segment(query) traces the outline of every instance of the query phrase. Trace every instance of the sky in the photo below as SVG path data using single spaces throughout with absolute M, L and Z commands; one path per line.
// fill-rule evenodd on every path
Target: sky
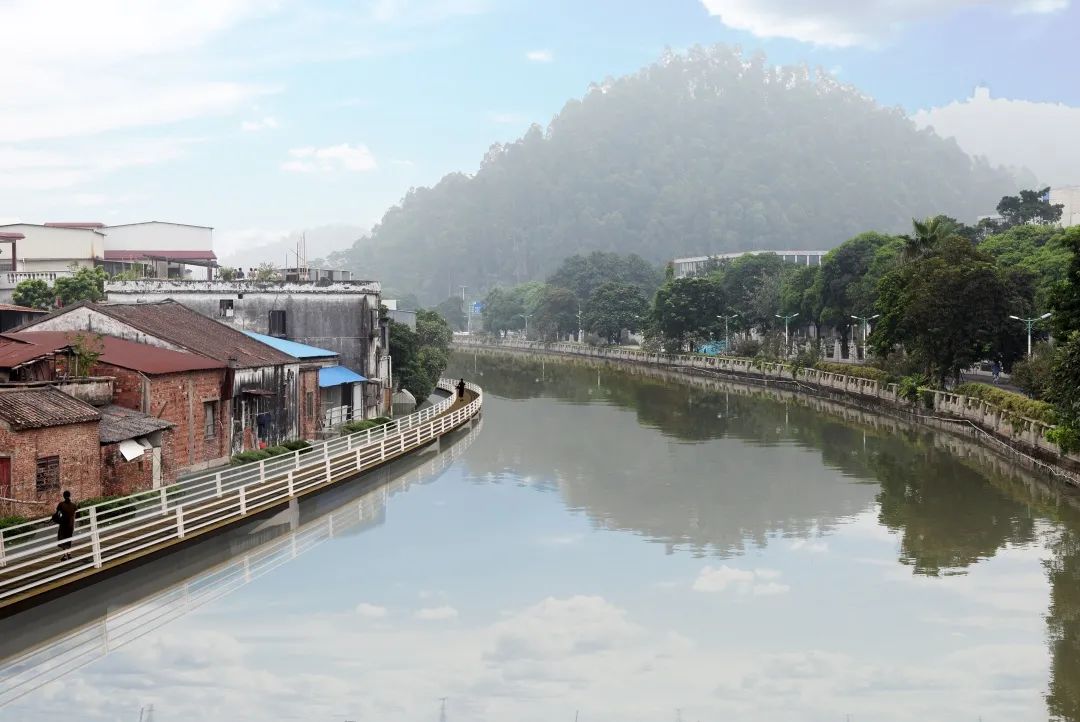
M 373 225 L 411 187 L 431 184 L 450 171 L 474 172 L 491 143 L 513 141 L 532 123 L 546 124 L 568 99 L 583 95 L 590 83 L 639 69 L 668 49 L 682 50 L 697 44 L 727 43 L 765 52 L 772 62 L 818 65 L 888 106 L 894 106 L 996 163 L 1029 168 L 1044 184 L 1080 184 L 1080 83 L 1075 82 L 1080 5 L 1072 0 L 599 0 L 382 0 L 303 2 L 299 0 L 144 0 L 140 2 L 0 0 L 0 27 L 19 29 L 5 37 L 0 76 L 0 221 L 99 220 L 108 223 L 165 220 L 214 226 L 219 256 L 278 240 L 289 232 L 335 225 L 344 239 Z

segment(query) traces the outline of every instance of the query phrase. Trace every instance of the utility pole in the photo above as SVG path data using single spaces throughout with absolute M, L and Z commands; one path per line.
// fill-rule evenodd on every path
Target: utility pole
M 579 343 L 583 342 L 582 314 L 580 303 L 578 305 L 577 317 L 578 323 L 578 335 L 577 340 Z
M 723 319 L 725 327 L 725 352 L 730 354 L 730 342 L 729 321 L 736 318 L 740 315 L 736 313 L 729 315 L 717 315 L 717 319 Z
M 441 697 L 439 699 L 441 703 L 439 722 L 447 722 L 446 707 L 447 697 Z
M 1029 358 L 1032 354 L 1032 332 L 1034 324 L 1051 316 L 1051 312 L 1047 312 L 1040 316 L 1028 319 L 1026 318 L 1021 318 L 1015 315 L 1010 315 L 1009 318 L 1025 323 L 1027 331 L 1027 355 Z
M 466 290 L 468 287 L 464 285 L 460 285 L 461 290 L 461 294 L 462 302 L 464 303 L 466 299 L 466 293 L 465 295 Z
M 785 351 L 787 354 L 790 350 L 789 335 L 789 321 L 800 315 L 796 312 L 795 314 L 787 315 L 774 314 L 775 317 L 784 319 L 785 325 Z

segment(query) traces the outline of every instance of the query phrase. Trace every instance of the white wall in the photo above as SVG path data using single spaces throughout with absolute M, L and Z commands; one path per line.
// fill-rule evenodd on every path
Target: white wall
M 1064 227 L 1080 225 L 1080 186 L 1072 186 L 1070 187 L 1054 188 L 1050 190 L 1049 199 L 1051 204 L 1061 204 L 1064 206 L 1060 223 Z
M 26 237 L 16 243 L 17 271 L 33 271 L 66 270 L 70 264 L 74 262 L 81 266 L 93 266 L 95 260 L 102 260 L 104 251 L 104 236 L 99 232 L 92 229 L 60 228 L 29 224 L 14 224 L 0 227 L 2 231 L 21 233 Z
M 104 249 L 111 250 L 173 251 L 180 250 L 212 251 L 212 229 L 208 228 L 161 222 L 140 223 L 108 227 L 103 230 L 105 234 Z

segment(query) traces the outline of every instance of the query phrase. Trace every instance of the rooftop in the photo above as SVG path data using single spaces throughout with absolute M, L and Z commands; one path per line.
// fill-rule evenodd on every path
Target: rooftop
M 84 222 L 47 222 L 43 224 L 47 227 L 69 228 L 94 229 L 106 228 L 106 224 L 99 222 L 92 222 L 86 221 Z
M 133 304 L 108 303 L 85 305 L 103 314 L 124 322 L 148 334 L 212 359 L 244 368 L 295 363 L 292 357 L 260 342 L 233 328 L 208 318 L 174 301 L 166 300 Z
M 378 281 L 364 280 L 333 281 L 325 285 L 319 285 L 315 282 L 282 281 L 259 281 L 251 279 L 228 281 L 219 280 L 143 279 L 130 281 L 111 281 L 105 283 L 105 291 L 109 294 L 159 294 L 167 297 L 174 294 L 208 293 L 221 294 L 256 293 L 323 294 L 381 294 L 381 285 Z
M 15 241 L 24 239 L 25 235 L 21 233 L 13 232 L 0 232 L 0 241 Z
M 319 369 L 318 381 L 321 388 L 330 387 L 350 383 L 364 382 L 368 380 L 363 376 L 343 366 L 334 366 Z
M 267 335 L 249 331 L 242 331 L 247 335 L 282 352 L 299 359 L 328 358 L 335 358 L 339 356 L 337 352 Z
M 101 419 L 99 427 L 99 441 L 103 444 L 114 443 L 129 439 L 133 439 L 175 426 L 174 424 L 159 418 L 145 414 L 141 412 L 114 405 L 108 405 L 98 409 Z
M 41 350 L 38 356 L 70 346 L 78 342 L 78 337 L 83 337 L 90 346 L 101 351 L 100 362 L 153 375 L 212 369 L 221 369 L 226 366 L 223 362 L 192 353 L 174 351 L 114 337 L 83 332 L 29 331 L 0 334 L 0 337 L 31 345 Z M 9 347 L 0 346 L 0 368 L 5 367 L 5 350 L 15 358 L 28 354 L 29 350 L 13 349 Z
M 0 419 L 8 423 L 13 430 L 18 431 L 67 425 L 77 423 L 97 422 L 102 415 L 93 407 L 88 404 L 51 387 L 0 389 Z
M 27 313 L 42 314 L 48 313 L 48 311 L 34 308 L 10 304 L 0 303 L 0 311 L 10 311 Z

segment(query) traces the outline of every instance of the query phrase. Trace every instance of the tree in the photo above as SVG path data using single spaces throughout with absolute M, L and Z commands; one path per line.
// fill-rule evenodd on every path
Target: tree
M 236 280 L 237 276 L 237 268 L 227 266 L 223 266 L 218 268 L 216 275 L 219 280 L 229 282 Z
M 649 321 L 651 334 L 659 336 L 665 347 L 671 350 L 680 351 L 723 333 L 723 323 L 716 317 L 730 312 L 725 291 L 719 279 L 713 277 L 678 278 L 664 284 L 657 292 Z
M 279 280 L 280 276 L 274 264 L 267 262 L 262 262 L 255 270 L 255 275 L 253 280 L 260 282 L 269 282 Z
M 646 297 L 651 297 L 661 283 L 661 272 L 636 254 L 622 255 L 614 253 L 596 251 L 587 255 L 574 255 L 564 259 L 557 269 L 548 279 L 548 284 L 571 290 L 581 302 L 587 301 L 601 285 L 610 282 L 617 282 L 635 286 Z
M 578 311 L 580 307 L 577 299 L 573 292 L 568 289 L 547 285 L 542 297 L 534 312 L 533 328 L 540 337 L 545 340 L 557 339 L 566 334 L 575 333 L 578 329 Z
M 453 333 L 448 323 L 437 311 L 420 309 L 416 311 L 416 333 L 418 342 L 421 347 L 429 347 L 446 349 L 452 341 Z
M 455 330 L 465 330 L 467 323 L 467 319 L 463 300 L 458 296 L 450 296 L 438 305 L 434 310 Z
M 913 234 L 900 237 L 904 240 L 903 258 L 906 262 L 928 255 L 946 239 L 956 234 L 956 225 L 946 216 L 939 215 L 921 221 L 912 218 Z
M 586 328 L 613 343 L 619 343 L 623 329 L 634 332 L 639 330 L 649 311 L 648 303 L 639 289 L 633 285 L 617 282 L 608 282 L 597 288 L 589 299 L 587 307 L 583 315 L 583 323 Z
M 979 251 L 963 238 L 953 236 L 942 241 L 932 255 L 918 258 L 887 274 L 881 281 L 877 307 L 881 316 L 871 336 L 875 354 L 883 358 L 904 352 L 929 376 L 944 385 L 947 380 L 958 379 L 961 371 L 982 359 L 1001 353 L 1000 343 L 1013 296 L 1006 274 L 994 264 L 992 257 Z
M 819 310 L 818 319 L 822 323 L 840 330 L 843 344 L 847 344 L 852 323 L 852 315 L 867 316 L 872 315 L 877 294 L 876 280 L 871 273 L 884 274 L 888 261 L 889 254 L 883 250 L 897 244 L 891 237 L 876 233 L 863 233 L 847 241 L 831 251 L 824 257 L 812 292 Z
M 417 327 L 415 332 L 405 324 L 389 320 L 390 350 L 397 387 L 407 389 L 420 403 L 429 397 L 448 363 L 448 345 L 452 337 L 452 331 L 441 316 L 433 310 L 417 310 Z
M 743 255 L 724 265 L 717 274 L 728 302 L 740 316 L 745 327 L 765 330 L 773 326 L 775 314 L 779 312 L 782 278 L 785 272 L 785 262 L 774 253 Z
M 1060 222 L 1063 210 L 1063 204 L 1049 204 L 1049 186 L 1039 190 L 1021 190 L 1017 196 L 1004 196 L 998 204 L 996 210 L 1003 220 L 1003 229 L 1025 224 L 1032 224 L 1051 225 Z
M 1056 286 L 1050 294 L 1050 303 L 1053 309 L 1053 315 L 1050 321 L 1057 335 L 1064 339 L 1074 332 L 1080 332 L 1080 226 L 1075 226 L 1065 230 L 1060 239 L 1060 244 L 1070 255 L 1064 277 Z M 1080 383 L 1080 375 L 1076 379 Z
M 100 267 L 88 268 L 84 267 L 79 269 L 71 276 L 57 278 L 54 284 L 54 289 L 61 306 L 66 306 L 81 301 L 100 301 L 105 299 L 104 284 L 108 279 L 108 274 Z
M 517 330 L 523 328 L 524 324 L 525 307 L 520 295 L 509 289 L 497 288 L 488 293 L 482 314 L 485 330 L 496 335 L 500 335 L 509 330 Z
M 16 285 L 13 294 L 13 302 L 17 305 L 44 310 L 49 310 L 56 306 L 56 294 L 46 281 L 38 279 L 23 280 Z

